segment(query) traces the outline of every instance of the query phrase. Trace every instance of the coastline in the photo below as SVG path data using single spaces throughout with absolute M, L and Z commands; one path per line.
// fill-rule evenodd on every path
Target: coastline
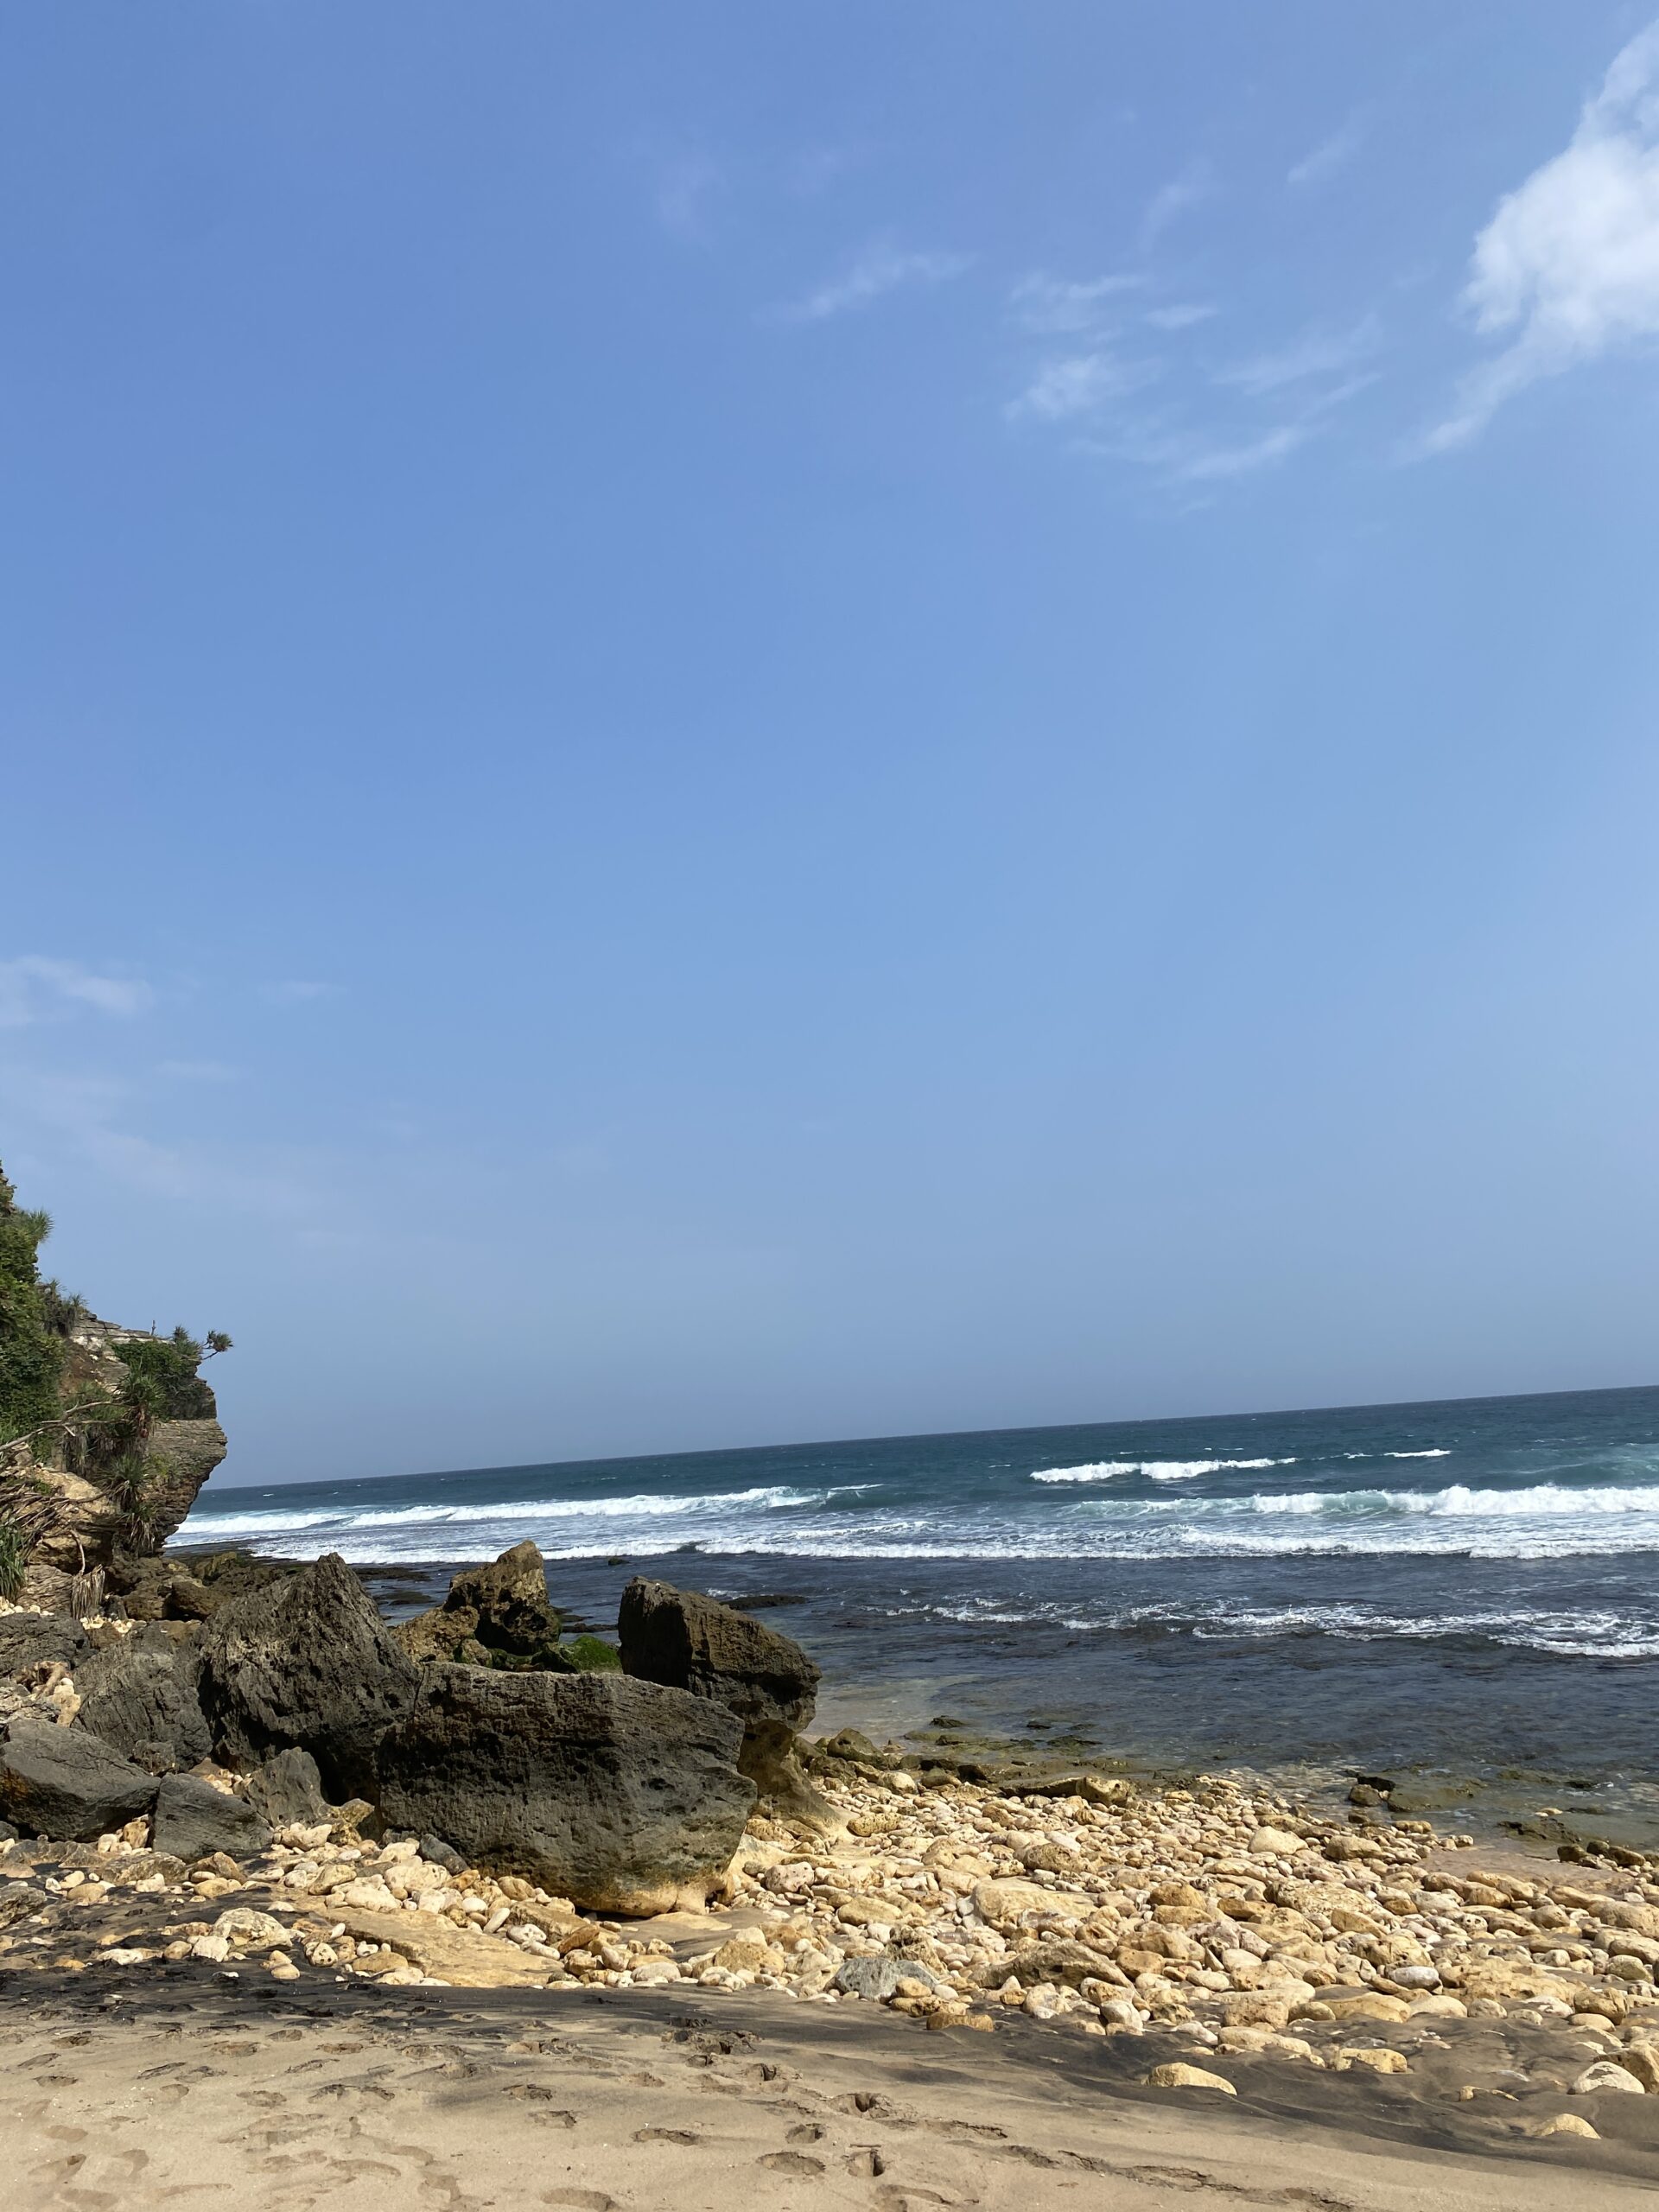
M 0 2027 L 14 2055 L 6 2108 L 35 2204 L 81 2204 L 88 2160 L 120 2203 L 161 2202 L 181 2181 L 176 2152 L 119 2139 L 137 2098 L 184 2106 L 210 2187 L 229 2205 L 327 2202 L 337 2187 L 388 2202 L 410 2185 L 470 2205 L 478 2175 L 536 2169 L 537 2201 L 606 2212 L 678 2212 L 684 2204 L 1060 2204 L 1101 2176 L 1148 2209 L 1196 2192 L 1342 2209 L 1552 2203 L 1569 2167 L 1575 2203 L 1618 2202 L 1659 2174 L 1659 1858 L 1474 1837 L 1393 1803 L 1382 1777 L 1338 1796 L 1337 1773 L 1290 1789 L 1262 1775 L 1138 1766 L 1052 1724 L 1001 1738 L 944 1712 L 887 1741 L 835 1724 L 873 1685 L 830 1681 L 817 1735 L 799 1739 L 819 1815 L 751 1812 L 723 1882 L 704 1904 L 625 1918 L 466 1861 L 443 1840 L 391 1833 L 364 1801 L 290 1816 L 246 1852 L 169 1858 L 146 1817 L 88 1843 L 0 1840 Z M 375 1567 L 353 1579 L 336 1563 L 311 1585 L 374 1621 L 362 1588 L 406 1618 L 433 1593 L 429 1569 Z M 251 1784 L 205 1759 L 191 1787 L 220 1806 Z M 73 1681 L 49 1669 L 35 1692 L 74 1719 Z M 529 1546 L 454 1586 L 472 1592 L 534 1560 Z M 754 1595 L 759 1619 L 794 1618 L 777 1590 Z M 188 1605 L 204 1584 L 156 1580 Z

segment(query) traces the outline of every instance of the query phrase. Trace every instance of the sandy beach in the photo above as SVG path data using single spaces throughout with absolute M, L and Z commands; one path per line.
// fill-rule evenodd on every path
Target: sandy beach
M 1650 2195 L 1659 2176 L 1659 2104 L 1655 2007 L 1587 1941 L 1544 1957 L 1505 1934 L 1496 1897 L 1586 1933 L 1643 1914 L 1646 1874 L 1447 1847 L 1428 1834 L 1348 1834 L 1287 1806 L 1306 1833 L 1248 1830 L 1260 1802 L 1218 1783 L 1198 1825 L 1191 1790 L 1011 1798 L 940 1775 L 929 1788 L 897 1770 L 827 1785 L 847 1831 L 812 1840 L 757 1817 L 728 1887 L 709 1910 L 601 1922 L 519 1884 L 505 1929 L 434 1902 L 498 1892 L 482 1876 L 437 1888 L 410 1846 L 292 1836 L 250 1868 L 222 1858 L 188 1869 L 142 1847 L 13 1842 L 0 1862 L 4 2133 L 23 2207 L 273 2206 L 531 2203 L 652 2212 L 733 2206 L 1171 2205 L 1193 2198 L 1351 2210 L 1617 2204 Z M 1444 1987 L 1415 1991 L 1368 1964 L 1366 1929 L 1425 1914 L 1463 1927 L 1442 1948 Z M 1212 1927 L 1222 1896 L 1247 1928 L 1253 1899 L 1297 1895 L 1308 1908 L 1295 1941 L 1283 1904 L 1255 1921 L 1280 1940 L 1207 1979 L 1181 1929 Z M 1038 1821 L 1064 1869 L 994 1873 L 960 1839 L 999 1829 L 1028 1860 Z M 1320 1943 L 1351 1978 L 1287 1961 Z M 1154 1929 L 1187 1958 L 1142 1959 Z M 845 1991 L 861 1968 L 886 2002 Z
M 1102 2204 L 1143 2212 L 1198 2202 L 1337 2212 L 1425 2212 L 1620 2205 L 1651 2196 L 1655 2168 L 1643 2099 L 1602 2100 L 1603 2140 L 1528 2138 L 1501 2090 L 1466 2103 L 1447 2095 L 1453 2075 L 1500 2081 L 1514 2058 L 1502 2026 L 1483 2025 L 1427 2075 L 1350 2082 L 1266 2061 L 1234 2062 L 1237 2098 L 1143 2087 L 1144 2054 L 1021 2020 L 995 2043 L 963 2032 L 938 2035 L 868 2006 L 808 2010 L 761 1993 L 695 2005 L 641 1991 L 556 1997 L 518 1991 L 239 1988 L 197 1967 L 141 1986 L 106 1973 L 8 1980 L 0 2023 L 6 2049 L 0 2108 L 19 2208 L 146 2208 L 175 2202 L 300 2212 L 319 2206 L 565 2206 L 604 2212 L 724 2212 L 724 2208 L 868 2207 L 874 2212 Z

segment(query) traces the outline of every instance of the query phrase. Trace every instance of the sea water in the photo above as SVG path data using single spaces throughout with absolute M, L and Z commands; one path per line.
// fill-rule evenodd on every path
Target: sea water
M 1434 1777 L 1448 1806 L 1469 1796 L 1545 1835 L 1560 1821 L 1659 1834 L 1659 1389 L 873 1440 L 247 1488 L 211 1484 L 178 1541 L 416 1568 L 407 1602 L 442 1586 L 445 1570 L 532 1536 L 547 1557 L 555 1601 L 602 1629 L 628 1574 L 642 1571 L 735 1599 L 789 1601 L 768 1617 L 808 1645 L 825 1667 L 824 1715 L 905 1732 L 941 1717 L 981 1731 L 1027 1729 L 1060 1735 L 1106 1758 L 1281 1767 L 1300 1763 Z

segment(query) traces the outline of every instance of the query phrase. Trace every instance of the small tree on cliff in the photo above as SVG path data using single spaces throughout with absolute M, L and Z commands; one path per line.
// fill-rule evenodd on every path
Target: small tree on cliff
M 230 1337 L 215 1330 L 199 1343 L 180 1327 L 167 1339 L 135 1336 L 118 1345 L 124 1376 L 115 1389 L 88 1382 L 66 1396 L 64 1383 L 73 1332 L 87 1311 L 81 1302 L 39 1276 L 38 1251 L 51 1227 L 49 1216 L 17 1206 L 14 1188 L 0 1169 L 0 1597 L 15 1597 L 33 1553 L 42 1539 L 67 1524 L 58 1495 L 41 1467 L 59 1459 L 100 1484 L 120 1511 L 123 1541 L 143 1549 L 153 1536 L 156 1481 L 167 1471 L 151 1448 L 152 1432 L 162 1421 L 196 1419 L 212 1408 L 211 1395 L 198 1376 L 202 1360 L 232 1348 Z

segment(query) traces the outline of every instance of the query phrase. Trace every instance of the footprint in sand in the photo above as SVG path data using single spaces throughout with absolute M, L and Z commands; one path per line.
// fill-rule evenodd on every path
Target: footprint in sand
M 696 2145 L 702 2139 L 692 2131 L 652 2126 L 636 2131 L 632 2139 L 639 2143 L 662 2142 L 686 2145 Z
M 825 2171 L 824 2161 L 805 2152 L 786 2150 L 760 2156 L 756 2163 L 768 2171 L 800 2177 L 822 2175 Z
M 555 2190 L 543 2193 L 541 2202 L 546 2205 L 573 2208 L 575 2212 L 620 2212 L 615 2200 L 603 2191 L 576 2188 Z

